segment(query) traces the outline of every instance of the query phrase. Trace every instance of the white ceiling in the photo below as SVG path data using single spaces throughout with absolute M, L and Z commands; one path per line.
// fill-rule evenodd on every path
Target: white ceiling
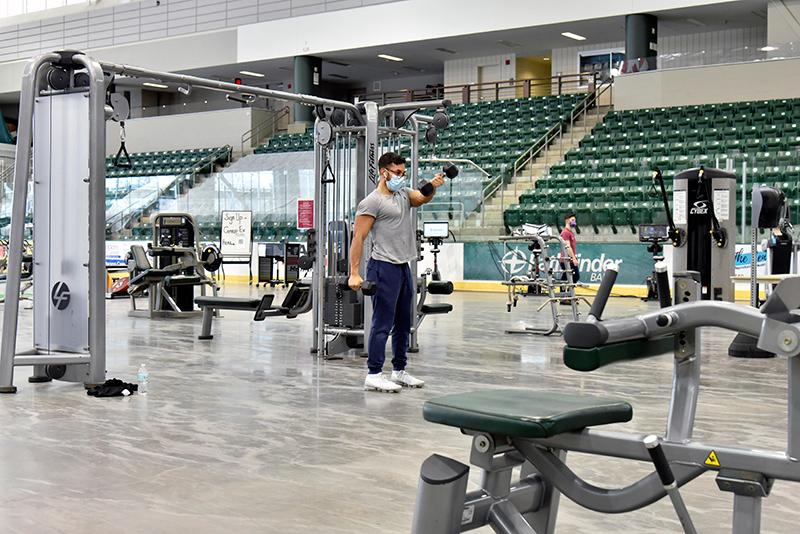
M 324 61 L 322 72 L 323 81 L 365 87 L 370 81 L 423 76 L 427 75 L 442 76 L 443 62 L 450 59 L 512 53 L 518 56 L 549 56 L 552 49 L 587 44 L 624 41 L 624 17 L 611 17 L 531 28 L 525 28 L 368 48 L 319 54 Z M 665 36 L 761 25 L 766 25 L 766 0 L 741 0 L 734 2 L 659 12 L 659 36 Z M 240 69 L 266 74 L 265 78 L 245 78 L 245 83 L 270 83 L 272 87 L 292 79 L 292 58 L 279 59 L 206 68 L 189 71 L 193 74 L 230 80 L 239 75 Z M 560 35 L 565 31 L 570 31 L 587 37 L 586 41 L 578 42 Z M 404 58 L 404 62 L 390 62 L 377 57 L 380 52 Z M 442 52 L 436 48 L 451 50 L 456 53 Z M 338 65 L 329 61 L 347 64 Z

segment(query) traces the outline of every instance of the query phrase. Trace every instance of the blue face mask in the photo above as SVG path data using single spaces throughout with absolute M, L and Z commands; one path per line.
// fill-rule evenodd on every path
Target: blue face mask
M 575 221 L 570 221 L 569 225 L 573 228 L 577 227 L 577 222 Z
M 386 181 L 387 188 L 392 192 L 396 192 L 407 186 L 407 181 L 406 177 L 394 175 L 390 175 L 390 179 Z

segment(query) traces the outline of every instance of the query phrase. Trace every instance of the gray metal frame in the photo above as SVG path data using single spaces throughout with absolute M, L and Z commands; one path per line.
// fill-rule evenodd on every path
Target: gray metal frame
M 373 102 L 355 104 L 308 95 L 291 93 L 114 63 L 98 61 L 80 52 L 52 52 L 35 57 L 26 66 L 23 73 L 14 182 L 14 195 L 8 257 L 8 268 L 6 294 L 18 295 L 20 290 L 26 200 L 33 140 L 32 124 L 36 99 L 47 97 L 49 93 L 40 93 L 48 68 L 57 64 L 69 63 L 86 70 L 89 77 L 89 88 L 83 88 L 89 101 L 88 178 L 89 209 L 88 218 L 88 308 L 88 346 L 85 353 L 77 354 L 35 350 L 16 355 L 19 303 L 17 298 L 6 302 L 0 346 L 0 393 L 14 393 L 13 368 L 19 365 L 35 365 L 34 379 L 47 379 L 41 375 L 47 365 L 67 365 L 65 379 L 82 380 L 88 385 L 102 383 L 105 379 L 105 146 L 105 121 L 113 115 L 115 110 L 106 105 L 108 84 L 115 76 L 185 85 L 195 88 L 235 94 L 251 99 L 269 98 L 315 106 L 330 113 L 336 111 L 345 112 L 356 126 L 337 129 L 358 132 L 359 164 L 357 168 L 358 200 L 367 194 L 367 180 L 375 184 L 377 173 L 376 153 L 379 137 L 390 131 L 409 135 L 414 139 L 417 134 L 416 123 L 411 118 L 412 130 L 379 127 L 380 122 L 406 110 L 440 108 L 446 103 L 442 100 L 379 106 Z M 323 265 L 324 240 L 320 239 L 316 265 Z M 324 202 L 317 202 L 315 215 L 317 223 L 322 220 Z M 317 329 L 315 347 L 324 342 L 325 328 Z M 318 273 L 319 268 L 314 271 L 314 287 L 318 290 L 323 279 Z M 315 328 L 321 323 L 322 311 L 320 305 L 315 316 Z M 416 155 L 412 159 L 413 177 L 416 172 Z M 369 311 L 365 315 L 365 324 L 369 325 Z M 317 146 L 318 164 L 322 148 Z M 323 170 L 317 166 L 317 178 Z M 318 179 L 316 193 L 321 193 Z M 320 302 L 318 292 L 313 298 Z M 363 334 L 368 337 L 368 325 Z
M 716 177 L 710 178 L 712 195 L 718 192 L 728 191 L 724 196 L 728 206 L 728 217 L 719 219 L 720 227 L 724 229 L 727 234 L 727 243 L 724 247 L 714 246 L 711 237 L 707 237 L 711 257 L 710 264 L 710 279 L 711 294 L 715 288 L 720 290 L 721 300 L 733 302 L 735 291 L 733 282 L 736 227 L 736 194 L 737 186 L 735 178 Z M 673 184 L 673 213 L 683 212 L 685 219 L 676 219 L 675 225 L 687 235 L 696 230 L 688 226 L 688 218 L 693 207 L 689 202 L 688 179 L 674 179 Z M 689 250 L 688 244 L 684 243 L 680 246 L 673 247 L 673 272 L 687 271 Z M 683 195 L 684 201 L 680 206 L 675 197 L 676 193 Z M 714 295 L 710 294 L 704 297 L 714 299 Z
M 15 366 L 34 365 L 33 382 L 48 380 L 47 365 L 65 365 L 66 369 L 63 379 L 83 382 L 88 386 L 104 382 L 106 353 L 105 328 L 105 157 L 106 83 L 101 65 L 97 61 L 78 53 L 72 60 L 85 68 L 89 77 L 89 84 L 87 92 L 88 108 L 88 176 L 83 180 L 88 183 L 89 207 L 87 231 L 88 251 L 88 294 L 75 297 L 88 300 L 88 346 L 81 352 L 56 352 L 47 347 L 36 347 L 19 355 L 16 350 L 19 316 L 19 299 L 9 299 L 5 304 L 2 338 L 0 345 L 0 393 L 14 393 L 13 374 Z M 31 173 L 31 156 L 35 156 L 32 131 L 34 111 L 37 101 L 49 95 L 39 93 L 48 67 L 63 59 L 59 53 L 47 53 L 32 59 L 24 69 L 21 88 L 19 123 L 14 176 L 14 188 L 8 258 L 7 294 L 17 295 L 20 291 L 26 204 L 28 193 L 28 180 Z M 49 225 L 50 213 L 34 213 L 37 223 Z M 34 291 L 44 291 L 49 295 L 51 287 L 35 287 Z M 71 217 L 85 217 L 85 213 L 72 213 Z
M 490 525 L 496 532 L 553 534 L 559 493 L 587 509 L 605 513 L 621 513 L 645 507 L 708 471 L 716 472 L 719 490 L 733 493 L 733 534 L 756 534 L 760 532 L 761 499 L 769 494 L 774 480 L 800 481 L 800 386 L 800 325 L 792 322 L 790 311 L 800 307 L 800 279 L 782 280 L 761 310 L 719 301 L 699 301 L 701 288 L 697 273 L 676 273 L 673 293 L 680 304 L 629 318 L 587 322 L 581 333 L 602 341 L 586 342 L 592 346 L 636 339 L 654 339 L 673 334 L 675 341 L 673 386 L 665 438 L 660 442 L 675 478 L 674 487 L 666 488 L 655 471 L 624 488 L 599 488 L 579 478 L 565 463 L 566 450 L 651 463 L 652 459 L 645 445 L 645 436 L 590 428 L 542 439 L 530 439 L 471 432 L 473 438 L 470 462 L 484 470 L 480 489 L 465 494 L 469 466 L 434 454 L 423 464 L 412 533 L 448 534 Z M 715 326 L 757 337 L 759 348 L 788 356 L 788 437 L 786 451 L 768 451 L 693 441 L 692 434 L 700 385 L 700 327 Z M 514 482 L 511 477 L 513 467 L 522 466 L 520 478 Z M 712 450 L 718 461 L 710 460 Z
M 505 250 L 512 252 L 511 243 L 537 243 L 541 251 L 538 260 L 540 276 L 531 275 L 538 265 L 530 261 L 527 276 L 513 276 L 504 270 L 504 279 L 502 283 L 507 287 L 508 303 L 508 311 L 515 307 L 518 301 L 517 288 L 522 287 L 528 288 L 532 286 L 536 286 L 547 291 L 547 298 L 535 311 L 539 312 L 549 305 L 552 319 L 550 325 L 545 327 L 535 327 L 527 324 L 519 329 L 508 329 L 504 331 L 509 334 L 535 334 L 548 336 L 561 333 L 562 327 L 559 320 L 562 315 L 559 308 L 561 300 L 569 300 L 572 321 L 578 321 L 580 317 L 578 306 L 578 301 L 587 299 L 575 295 L 575 286 L 572 269 L 564 268 L 564 258 L 568 258 L 567 247 L 569 246 L 560 235 L 544 235 L 533 234 L 529 235 L 499 236 L 499 240 L 504 244 Z M 558 245 L 559 258 L 558 263 L 560 268 L 555 271 L 551 268 L 551 257 L 549 253 L 549 247 L 552 243 Z M 553 278 L 554 272 L 566 274 L 566 281 L 558 281 Z M 555 286 L 566 288 L 566 295 L 556 297 Z
M 201 253 L 199 228 L 194 218 L 191 214 L 180 212 L 159 212 L 151 215 L 152 223 L 152 239 L 151 243 L 153 248 L 159 248 L 158 236 L 159 220 L 166 217 L 180 217 L 188 219 L 194 228 L 195 244 L 192 248 L 174 247 L 176 254 L 182 254 L 184 259 L 183 267 L 193 267 L 201 278 L 200 289 L 201 296 L 206 296 L 206 286 L 210 286 L 213 296 L 217 296 L 218 288 L 214 279 L 207 274 L 203 265 L 199 260 Z M 137 309 L 135 295 L 129 294 L 131 304 L 130 317 L 141 317 L 153 319 L 158 318 L 191 318 L 200 317 L 204 312 L 198 308 L 190 311 L 182 311 L 164 286 L 164 280 L 149 285 L 148 292 L 148 308 L 144 310 Z M 167 302 L 171 310 L 162 310 L 162 301 Z
M 331 267 L 337 265 L 339 259 L 335 250 L 328 250 L 328 223 L 343 220 L 350 235 L 354 221 L 353 211 L 359 202 L 373 190 L 378 179 L 377 161 L 382 150 L 396 150 L 406 146 L 410 147 L 411 156 L 409 176 L 412 186 L 417 185 L 418 175 L 419 122 L 416 117 L 404 115 L 418 109 L 433 109 L 447 107 L 445 100 L 391 104 L 382 106 L 372 102 L 359 102 L 359 110 L 355 116 L 348 110 L 345 115 L 357 124 L 334 125 L 326 118 L 316 118 L 314 131 L 323 133 L 315 136 L 315 227 L 317 234 L 317 245 L 312 285 L 312 299 L 316 306 L 313 326 L 315 334 L 310 351 L 325 359 L 340 358 L 339 354 L 351 349 L 345 338 L 354 336 L 363 340 L 364 352 L 367 350 L 372 311 L 371 299 L 363 297 L 363 328 L 341 328 L 325 323 L 324 299 L 326 282 L 331 276 L 341 276 Z M 342 170 L 344 174 L 336 177 L 336 183 L 323 183 L 328 162 L 333 162 L 333 168 Z M 364 245 L 360 270 L 364 277 L 372 243 L 368 238 Z M 355 139 L 355 181 L 351 175 L 351 141 Z M 412 261 L 411 266 L 414 295 L 417 291 L 417 261 Z M 416 346 L 417 329 L 412 327 L 409 346 L 413 350 Z M 416 308 L 412 307 L 411 325 L 416 325 Z M 418 217 L 413 216 L 415 230 Z M 329 130 L 332 138 L 326 139 Z

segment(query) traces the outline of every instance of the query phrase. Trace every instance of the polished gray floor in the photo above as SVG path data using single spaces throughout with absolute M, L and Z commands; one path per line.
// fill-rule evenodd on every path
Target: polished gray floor
M 423 422 L 420 408 L 426 399 L 442 394 L 489 388 L 527 388 L 619 396 L 632 401 L 635 420 L 618 428 L 643 433 L 662 432 L 670 389 L 671 361 L 668 357 L 624 363 L 584 375 L 564 368 L 560 358 L 561 338 L 505 335 L 502 330 L 520 320 L 536 320 L 535 302 L 523 302 L 509 315 L 502 294 L 459 293 L 452 296 L 455 312 L 426 320 L 421 335 L 422 352 L 413 356 L 409 370 L 428 381 L 426 388 L 389 395 L 362 391 L 364 360 L 355 356 L 332 362 L 319 362 L 308 353 L 311 316 L 254 323 L 246 313 L 230 312 L 216 323 L 213 342 L 197 342 L 200 320 L 166 320 L 128 319 L 126 301 L 108 302 L 109 376 L 134 380 L 138 364 L 146 362 L 152 377 L 150 396 L 106 399 L 88 398 L 80 386 L 61 383 L 28 385 L 26 369 L 18 369 L 19 394 L 0 397 L 0 523 L 3 533 L 106 533 L 120 529 L 131 533 L 314 532 L 339 533 L 408 533 L 420 464 L 433 451 L 467 461 L 470 440 L 456 430 Z M 784 447 L 786 410 L 785 360 L 734 360 L 724 354 L 730 334 L 713 331 L 706 335 L 701 397 L 695 435 L 701 441 L 779 450 Z M 680 532 L 679 526 L 666 499 L 640 512 L 611 516 L 592 513 L 563 500 L 558 533 L 645 532 Z M 706 474 L 683 491 L 700 533 L 730 532 L 731 495 L 718 492 L 712 476 Z M 800 486 L 779 481 L 764 503 L 763 532 L 792 533 L 800 531 Z M 612 486 L 629 483 L 649 470 L 647 465 L 575 454 L 569 458 L 574 470 L 594 484 Z M 617 299 L 610 304 L 607 316 L 632 313 L 650 306 L 633 299 Z M 29 340 L 31 311 L 23 311 L 21 341 Z M 230 286 L 227 294 L 243 294 L 246 286 Z

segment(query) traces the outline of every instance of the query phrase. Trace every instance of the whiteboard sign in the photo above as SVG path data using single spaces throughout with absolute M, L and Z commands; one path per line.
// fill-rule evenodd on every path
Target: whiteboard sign
M 250 256 L 252 252 L 252 211 L 222 211 L 221 216 L 221 230 L 220 249 L 223 256 Z

